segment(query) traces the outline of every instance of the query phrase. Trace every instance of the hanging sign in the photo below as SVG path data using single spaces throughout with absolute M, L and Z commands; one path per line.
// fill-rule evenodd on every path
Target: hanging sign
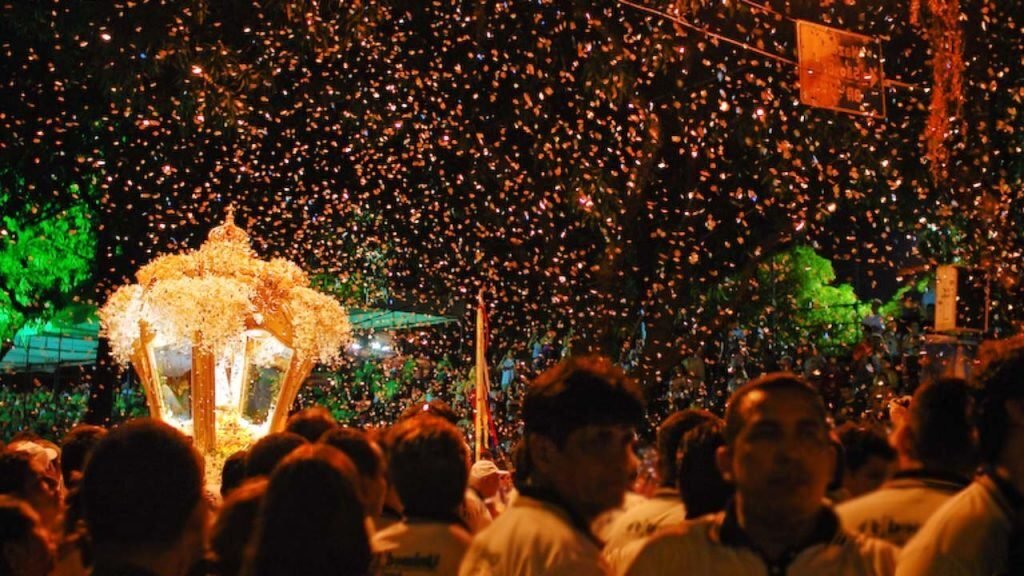
M 885 118 L 885 98 L 881 50 L 878 41 L 874 38 L 809 22 L 798 20 L 797 25 L 800 91 L 801 102 L 811 106 L 879 118 Z

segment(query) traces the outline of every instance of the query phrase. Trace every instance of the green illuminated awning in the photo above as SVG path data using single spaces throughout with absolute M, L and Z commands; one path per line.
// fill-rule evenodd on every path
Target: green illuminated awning
M 40 324 L 31 324 L 20 329 L 13 339 L 14 345 L 0 361 L 0 371 L 6 372 L 27 371 L 52 371 L 61 366 L 81 365 L 94 363 L 97 355 L 99 322 L 95 319 L 77 323 L 65 324 L 57 322 L 48 322 Z
M 390 310 L 369 310 L 349 309 L 350 321 L 354 330 L 367 330 L 367 331 L 408 329 L 443 324 L 455 321 L 455 319 L 450 317 L 430 315 L 421 313 L 394 311 Z

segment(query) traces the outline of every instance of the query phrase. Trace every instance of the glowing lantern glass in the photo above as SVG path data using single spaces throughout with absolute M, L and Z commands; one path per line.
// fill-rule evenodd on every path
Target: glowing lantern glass
M 308 277 L 293 263 L 280 259 L 265 261 L 255 258 L 246 233 L 234 224 L 230 211 L 224 224 L 212 230 L 208 239 L 199 250 L 159 257 L 137 272 L 138 283 L 119 287 L 100 312 L 104 333 L 110 340 L 113 353 L 122 362 L 130 361 L 142 381 L 151 415 L 171 423 L 193 436 L 196 446 L 206 455 L 223 457 L 268 432 L 282 430 L 289 410 L 301 385 L 316 362 L 330 363 L 336 360 L 351 334 L 347 315 L 336 300 L 310 288 Z

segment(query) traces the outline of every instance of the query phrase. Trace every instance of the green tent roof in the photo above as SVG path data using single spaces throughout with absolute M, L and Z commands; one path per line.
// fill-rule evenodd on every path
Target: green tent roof
M 95 318 L 83 322 L 69 323 L 50 322 L 25 326 L 14 336 L 14 345 L 0 361 L 0 372 L 35 371 L 52 371 L 61 366 L 89 364 L 95 362 L 98 345 L 99 322 Z M 453 322 L 455 318 L 410 312 L 364 309 L 350 309 L 349 314 L 353 329 L 357 331 L 380 331 L 409 329 Z

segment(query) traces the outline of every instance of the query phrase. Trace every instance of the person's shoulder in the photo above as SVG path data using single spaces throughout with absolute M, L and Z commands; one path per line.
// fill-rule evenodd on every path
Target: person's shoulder
M 674 525 L 663 527 L 649 537 L 632 542 L 608 558 L 615 574 L 634 574 L 638 575 L 672 573 L 685 573 L 698 555 L 693 551 L 711 544 L 710 533 L 720 522 L 720 514 L 713 514 Z
M 486 575 L 491 576 L 499 574 L 545 575 L 606 574 L 607 570 L 597 545 L 584 535 L 565 523 L 558 515 L 544 510 L 520 505 L 509 509 L 487 528 L 473 537 L 460 569 L 459 575 Z
M 837 537 L 839 541 L 847 543 L 853 552 L 863 558 L 887 565 L 894 565 L 900 549 L 888 541 L 870 535 L 843 529 Z
M 951 498 L 935 512 L 901 551 L 899 562 L 899 574 L 932 573 L 941 574 L 956 573 L 968 566 L 985 565 L 1005 556 L 1010 531 L 1012 524 L 994 497 L 983 484 L 975 481 L 970 486 Z

